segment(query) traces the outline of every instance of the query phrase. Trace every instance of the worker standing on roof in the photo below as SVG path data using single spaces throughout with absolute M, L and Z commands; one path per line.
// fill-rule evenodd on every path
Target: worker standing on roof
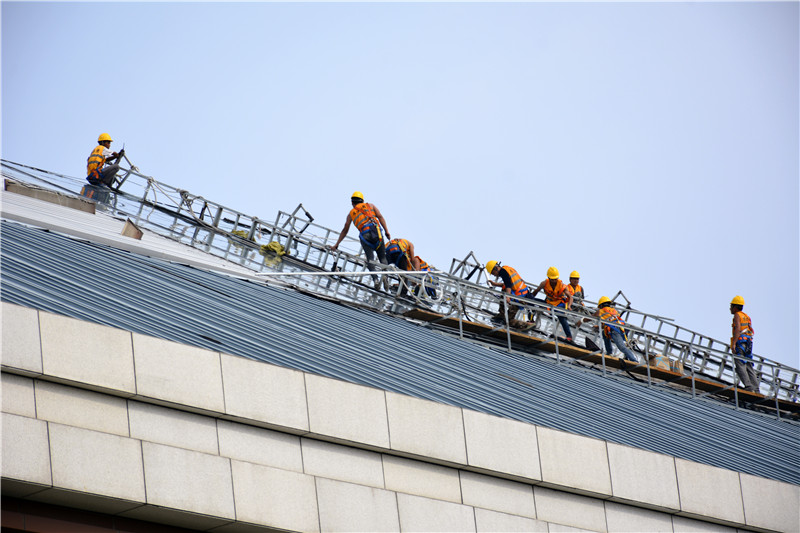
M 121 157 L 125 154 L 124 147 L 119 153 L 110 151 L 110 146 L 113 141 L 108 133 L 102 133 L 98 138 L 98 146 L 93 149 L 87 161 L 87 181 L 93 185 L 104 185 L 111 187 L 115 181 L 116 175 L 120 168 L 119 163 Z M 105 166 L 107 161 L 116 161 L 111 165 Z
M 501 278 L 501 282 L 496 282 L 491 280 L 487 280 L 488 284 L 495 287 L 500 287 L 506 294 L 518 296 L 525 298 L 532 299 L 529 289 L 521 277 L 515 269 L 509 266 L 504 266 L 494 259 L 486 263 L 486 270 L 490 275 Z M 508 316 L 509 320 L 514 320 L 518 311 L 521 309 L 521 305 L 513 305 L 523 303 L 518 300 L 506 297 L 506 301 L 509 305 L 508 312 Z M 505 321 L 505 313 L 502 305 L 498 312 L 494 317 L 494 319 Z
M 611 344 L 613 342 L 624 355 L 625 359 L 638 363 L 638 359 L 632 351 L 626 344 L 626 333 L 624 327 L 625 323 L 621 318 L 618 311 L 613 307 L 614 303 L 611 299 L 606 296 L 602 296 L 598 302 L 598 308 L 594 315 L 605 321 L 610 322 L 610 324 L 601 324 L 601 330 L 607 355 L 612 355 L 613 351 Z M 578 323 L 588 321 L 591 319 L 585 318 Z
M 544 289 L 546 296 L 545 302 L 557 308 L 570 309 L 573 301 L 573 297 L 571 292 L 565 284 L 559 278 L 559 272 L 556 267 L 552 266 L 547 270 L 547 279 L 541 282 L 538 287 L 534 290 L 532 296 L 535 297 L 538 292 Z M 572 336 L 570 327 L 566 317 L 563 313 L 556 311 L 556 315 L 565 333 L 567 342 L 572 342 Z
M 331 248 L 335 251 L 347 234 L 351 223 L 355 225 L 359 232 L 359 238 L 367 260 L 367 267 L 371 272 L 376 270 L 372 263 L 376 254 L 380 263 L 387 264 L 385 244 L 381 232 L 381 226 L 388 240 L 390 236 L 386 222 L 379 209 L 373 204 L 364 202 L 364 195 L 356 190 L 351 196 L 352 208 L 347 216 L 345 224 L 336 243 Z M 378 276 L 373 276 L 376 286 L 380 284 L 381 280 Z
M 754 331 L 750 317 L 743 311 L 744 299 L 737 295 L 732 300 L 730 306 L 730 312 L 733 316 L 731 342 L 730 347 L 733 354 L 737 356 L 734 360 L 736 371 L 745 389 L 751 392 L 759 392 L 759 379 L 752 362 L 752 350 Z M 751 360 L 746 362 L 745 358 Z
M 585 296 L 583 287 L 579 284 L 580 278 L 578 271 L 572 271 L 570 275 L 568 288 L 571 292 L 573 299 L 572 309 L 578 312 L 585 312 L 585 307 L 583 303 Z

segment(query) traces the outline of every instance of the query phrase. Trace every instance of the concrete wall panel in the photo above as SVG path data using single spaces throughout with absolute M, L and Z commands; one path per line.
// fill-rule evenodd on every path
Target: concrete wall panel
M 319 531 L 319 520 L 314 476 L 238 461 L 232 461 L 232 468 L 237 520 L 294 531 L 314 532 Z
M 217 425 L 220 455 L 234 459 L 298 472 L 303 472 L 302 452 L 299 437 L 261 428 L 249 426 L 223 420 L 218 420 Z
M 480 474 L 462 471 L 461 476 L 462 497 L 464 504 L 530 518 L 536 518 L 532 485 L 497 478 Z
M 398 516 L 396 494 L 385 490 L 357 485 L 323 478 L 316 478 L 321 532 L 396 532 L 400 531 Z
M 130 427 L 131 437 L 145 441 L 193 450 L 214 455 L 219 453 L 216 424 L 213 418 L 141 402 L 129 401 L 129 409 Z
M 569 487 L 579 492 L 600 495 L 611 495 L 611 482 L 606 445 L 605 441 L 577 435 L 542 427 L 537 427 L 539 453 L 541 461 L 542 478 L 543 482 L 557 486 Z
M 398 394 L 386 392 L 392 450 L 399 451 L 466 465 L 466 450 L 463 421 L 460 408 Z
M 607 446 L 614 499 L 618 501 L 634 501 L 658 507 L 679 510 L 680 506 L 674 457 L 608 442 Z
M 576 494 L 553 490 L 540 486 L 534 486 L 534 497 L 536 506 L 537 518 L 542 521 L 594 531 L 601 532 L 607 531 L 604 502 L 595 498 Z
M 475 508 L 475 514 L 476 528 L 478 533 L 512 532 L 526 533 L 548 533 L 548 523 L 541 521 L 479 508 Z
M 536 427 L 533 425 L 476 412 L 464 409 L 463 413 L 467 452 L 469 465 L 490 470 L 514 475 L 533 480 L 541 480 L 541 474 L 537 441 Z
M 302 372 L 226 354 L 221 355 L 226 412 L 231 415 L 260 421 L 292 431 L 305 432 L 309 429 L 304 376 Z
M 378 453 L 326 442 L 303 438 L 301 441 L 303 457 L 304 472 L 310 475 L 340 480 L 378 488 L 384 488 L 383 471 L 381 457 Z
M 389 449 L 389 438 L 384 391 L 348 383 L 311 374 L 305 374 L 308 403 L 310 433 L 347 441 L 352 441 Z
M 397 499 L 400 518 L 400 526 L 402 531 L 407 532 L 472 532 L 476 531 L 474 509 L 469 506 L 435 500 L 404 494 L 398 494 Z
M 229 519 L 234 519 L 233 491 L 230 459 L 147 442 L 142 442 L 147 495 L 147 503 L 154 505 L 167 507 Z
M 744 505 L 744 511 L 747 525 L 762 528 L 785 532 L 800 531 L 800 486 L 790 484 L 758 477 L 746 474 L 740 474 L 740 478 Z
M 1 322 L 0 337 L 0 358 L 3 366 L 20 370 L 33 374 L 40 374 L 42 370 L 42 362 L 38 312 L 37 310 L 5 302 L 0 307 Z
M 0 463 L 3 479 L 7 478 L 45 485 L 52 485 L 51 472 L 50 453 L 48 439 L 48 428 L 45 422 L 17 415 L 2 413 L 2 459 Z
M 655 533 L 671 533 L 673 532 L 671 515 L 650 510 L 620 504 L 608 501 L 606 504 L 606 517 L 608 530 L 612 532 L 627 533 L 638 533 L 642 532 Z
M 461 488 L 458 470 L 451 468 L 390 455 L 383 455 L 383 464 L 386 489 L 404 493 L 457 503 L 461 503 Z
M 2 411 L 30 418 L 36 418 L 36 410 L 34 392 L 34 380 L 30 378 L 7 373 L 3 372 L 0 376 L 0 390 L 2 393 Z
M 39 380 L 35 383 L 36 405 L 38 418 L 56 423 L 124 436 L 129 436 L 127 404 L 125 399 L 87 390 L 45 381 Z
M 53 485 L 57 487 L 110 497 L 143 502 L 145 498 L 141 445 L 140 441 L 114 435 L 57 424 L 49 423 L 50 446 L 52 465 Z
M 120 393 L 135 394 L 135 385 L 131 338 L 131 333 L 125 331 L 40 311 L 39 316 L 41 333 L 43 373 L 62 379 L 79 382 L 95 387 L 111 389 Z
M 699 517 L 707 517 L 735 523 L 744 523 L 744 515 L 742 497 L 738 473 L 707 465 L 692 462 L 681 459 L 676 459 L 676 465 L 682 514 Z
M 147 397 L 154 398 L 216 412 L 225 412 L 219 353 L 133 333 L 133 342 L 135 357 L 137 394 Z

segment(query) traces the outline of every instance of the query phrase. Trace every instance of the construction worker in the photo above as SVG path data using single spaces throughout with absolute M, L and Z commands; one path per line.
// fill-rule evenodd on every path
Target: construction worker
M 94 148 L 87 160 L 87 181 L 93 185 L 104 185 L 111 187 L 115 181 L 116 175 L 120 168 L 119 163 L 120 159 L 125 154 L 124 147 L 119 153 L 110 151 L 110 146 L 113 141 L 108 133 L 101 133 L 98 138 L 98 146 Z M 105 167 L 106 161 L 115 161 L 115 163 Z
M 432 275 L 429 274 L 424 277 L 425 292 L 429 295 L 428 296 L 435 299 L 437 294 L 436 289 L 437 284 Z M 424 272 L 428 272 L 436 269 L 418 256 L 415 257 L 419 264 L 419 271 Z M 418 295 L 421 284 L 417 284 L 414 289 L 414 294 Z
M 638 363 L 638 359 L 632 351 L 626 344 L 626 333 L 624 327 L 625 323 L 621 318 L 617 310 L 613 307 L 614 303 L 606 296 L 602 296 L 598 303 L 598 308 L 594 315 L 605 321 L 611 322 L 613 324 L 601 324 L 601 328 L 606 352 L 609 356 L 613 354 L 613 350 L 611 345 L 612 341 L 624 355 L 625 359 Z M 585 318 L 581 322 L 589 321 L 591 319 Z
M 583 287 L 579 284 L 580 278 L 578 271 L 572 271 L 570 275 L 568 290 L 572 292 L 573 302 L 572 309 L 576 311 L 582 312 L 586 311 L 583 302 L 585 295 Z
M 419 257 L 415 255 L 414 244 L 405 239 L 392 239 L 386 246 L 386 256 L 388 264 L 396 266 L 399 270 L 414 271 L 420 271 L 420 266 Z M 400 296 L 405 295 L 408 289 L 407 287 L 408 283 L 405 279 L 401 278 L 400 283 L 401 287 L 400 292 Z
M 532 297 L 534 297 L 543 289 L 546 295 L 545 301 L 556 308 L 566 309 L 570 309 L 573 301 L 573 297 L 571 292 L 565 284 L 559 278 L 559 272 L 556 267 L 552 266 L 547 270 L 547 279 L 541 282 L 537 288 L 533 291 Z M 566 317 L 563 313 L 556 311 L 556 315 L 565 333 L 567 342 L 572 342 L 572 336 L 570 327 Z
M 487 280 L 488 284 L 495 287 L 500 287 L 506 294 L 518 296 L 525 298 L 532 299 L 529 289 L 515 269 L 509 266 L 502 266 L 497 260 L 490 260 L 485 266 L 487 273 L 493 276 L 501 278 L 501 282 L 496 282 L 491 280 Z M 508 312 L 508 319 L 514 320 L 518 311 L 521 309 L 520 305 L 512 305 L 522 303 L 518 300 L 506 297 L 506 301 L 509 305 Z M 505 312 L 502 306 L 494 318 L 505 321 Z
M 744 301 L 743 297 L 737 295 L 732 300 L 730 306 L 730 312 L 733 316 L 731 344 L 730 343 L 731 353 L 737 356 L 734 360 L 736 371 L 745 389 L 751 392 L 759 392 L 759 378 L 751 360 L 746 362 L 745 358 L 752 360 L 752 351 L 754 331 L 750 317 L 743 311 Z
M 331 248 L 335 251 L 348 232 L 351 222 L 359 229 L 359 238 L 367 260 L 367 268 L 374 273 L 376 269 L 372 263 L 376 254 L 380 263 L 387 264 L 386 251 L 381 230 L 381 226 L 388 240 L 390 236 L 386 222 L 379 209 L 373 204 L 364 202 L 364 195 L 356 190 L 351 196 L 352 208 L 346 218 L 345 224 L 336 243 Z M 381 280 L 378 276 L 373 276 L 376 286 L 380 284 Z

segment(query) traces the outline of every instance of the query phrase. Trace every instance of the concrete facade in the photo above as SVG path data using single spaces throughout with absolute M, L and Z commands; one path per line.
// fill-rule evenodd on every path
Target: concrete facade
M 716 531 L 724 530 L 797 531 L 800 487 L 576 435 L 182 345 L 3 303 L 2 404 L 3 494 L 201 530 L 240 531 L 275 529 L 298 531 Z M 90 337 L 103 342 L 77 342 Z

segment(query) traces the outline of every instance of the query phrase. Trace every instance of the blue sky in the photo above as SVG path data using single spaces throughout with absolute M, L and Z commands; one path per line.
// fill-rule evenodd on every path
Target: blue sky
M 302 203 L 320 224 L 338 230 L 343 226 L 352 191 L 359 190 L 385 214 L 392 236 L 410 239 L 422 257 L 443 270 L 472 251 L 482 263 L 494 259 L 515 267 L 529 283 L 538 283 L 552 264 L 566 276 L 577 268 L 590 300 L 622 290 L 637 309 L 675 319 L 678 324 L 724 341 L 730 337 L 729 301 L 742 294 L 756 330 L 755 352 L 797 368 L 798 360 L 800 112 L 798 2 L 730 3 L 41 3 L 3 1 L 2 6 L 2 158 L 78 177 L 99 133 L 107 131 L 146 175 L 267 220 Z

